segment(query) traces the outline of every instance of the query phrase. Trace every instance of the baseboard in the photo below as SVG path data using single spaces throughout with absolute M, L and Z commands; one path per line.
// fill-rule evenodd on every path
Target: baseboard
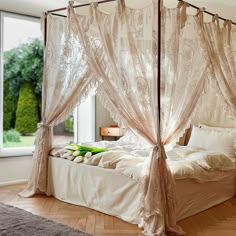
M 22 180 L 20 180 L 5 182 L 0 182 L 0 186 L 12 185 L 19 184 L 27 183 L 29 181 L 26 179 Z

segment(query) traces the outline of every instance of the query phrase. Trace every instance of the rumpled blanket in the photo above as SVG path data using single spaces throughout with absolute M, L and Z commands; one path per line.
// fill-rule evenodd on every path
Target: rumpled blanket
M 232 170 L 236 170 L 236 163 L 234 158 L 230 158 L 226 153 L 221 153 L 198 148 L 177 145 L 167 152 L 167 161 L 171 171 L 175 179 L 180 179 L 191 178 L 201 182 L 216 181 L 224 177 L 226 171 Z M 101 153 L 94 155 L 87 160 L 85 164 L 90 165 L 117 170 L 123 174 L 132 178 L 138 181 L 145 175 L 150 154 L 151 148 L 147 146 L 142 147 L 131 144 L 126 144 L 118 141 L 112 142 L 103 141 L 101 142 L 83 144 L 98 147 L 109 148 L 108 152 Z M 51 150 L 51 155 L 61 157 L 64 152 L 62 147 L 57 147 Z

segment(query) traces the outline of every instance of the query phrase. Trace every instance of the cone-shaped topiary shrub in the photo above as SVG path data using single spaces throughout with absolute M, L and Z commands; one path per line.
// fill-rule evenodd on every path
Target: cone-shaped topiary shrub
M 29 83 L 24 83 L 21 87 L 17 106 L 16 117 L 16 130 L 20 132 L 20 133 L 24 135 L 26 134 L 30 134 L 35 132 L 37 128 L 38 119 L 37 100 L 37 99 L 34 93 L 32 85 Z
M 4 52 L 3 56 L 4 72 L 3 76 L 4 80 L 4 98 L 3 107 L 4 115 L 3 113 L 4 130 L 15 129 L 17 103 L 20 91 L 22 85 L 27 82 L 31 84 L 33 88 L 35 94 L 37 98 L 38 105 L 37 105 L 39 121 L 41 116 L 41 95 L 43 76 L 43 43 L 39 39 L 35 39 L 27 43 L 19 45 L 19 47 Z

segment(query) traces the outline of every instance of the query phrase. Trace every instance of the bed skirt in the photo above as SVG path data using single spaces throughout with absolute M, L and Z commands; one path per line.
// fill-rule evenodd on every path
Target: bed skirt
M 79 164 L 55 157 L 49 157 L 48 182 L 48 186 L 47 195 L 56 197 L 56 198 L 65 202 L 90 208 L 122 219 L 125 221 L 135 224 L 142 225 L 141 219 L 138 215 L 138 211 L 140 206 L 140 194 L 137 193 L 140 191 L 138 182 L 124 175 L 117 171 L 83 164 Z M 231 198 L 235 195 L 235 171 L 229 171 L 224 178 L 219 181 L 199 183 L 192 179 L 176 180 L 177 208 L 177 221 L 193 215 L 225 201 Z

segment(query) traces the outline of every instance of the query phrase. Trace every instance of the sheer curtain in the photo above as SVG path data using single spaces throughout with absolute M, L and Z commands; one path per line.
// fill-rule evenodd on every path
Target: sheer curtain
M 147 235 L 165 235 L 166 232 L 178 235 L 183 233 L 180 228 L 176 226 L 175 211 L 175 204 L 173 183 L 173 179 L 169 169 L 167 166 L 165 152 L 160 140 L 157 98 L 158 94 L 157 79 L 157 26 L 158 12 L 157 1 L 142 9 L 132 9 L 125 6 L 124 0 L 119 0 L 115 14 L 107 14 L 99 10 L 96 4 L 91 4 L 89 16 L 81 16 L 75 13 L 74 9 L 70 6 L 69 13 L 71 30 L 77 33 L 86 51 L 90 65 L 99 82 L 98 95 L 110 111 L 113 117 L 120 125 L 124 125 L 143 137 L 153 146 L 149 165 L 152 172 L 145 176 L 140 194 L 143 194 L 143 206 L 141 210 L 141 214 L 144 219 L 144 230 Z
M 202 36 L 208 53 L 209 59 L 211 63 L 212 75 L 212 79 L 216 80 L 221 94 L 224 98 L 227 104 L 236 117 L 236 32 L 232 32 L 232 23 L 229 19 L 225 21 L 223 27 L 220 27 L 219 19 L 217 15 L 214 15 L 212 23 L 203 23 L 199 26 L 202 31 Z M 203 12 L 201 12 L 199 16 L 202 20 L 199 22 L 203 22 Z
M 161 89 L 162 106 L 161 135 L 163 144 L 167 144 L 176 140 L 186 128 L 190 126 L 191 120 L 195 112 L 196 106 L 204 90 L 209 74 L 209 64 L 206 50 L 207 50 L 202 41 L 201 35 L 199 33 L 199 20 L 198 16 L 188 15 L 186 13 L 186 8 L 189 6 L 181 1 L 176 9 L 168 9 L 164 8 L 163 12 L 162 43 L 162 66 Z
M 42 101 L 42 120 L 38 127 L 35 143 L 35 150 L 33 156 L 33 164 L 32 173 L 29 179 L 28 186 L 20 195 L 26 197 L 32 196 L 36 193 L 46 193 L 47 188 L 48 154 L 50 150 L 52 142 L 52 127 L 65 120 L 67 117 L 88 93 L 95 84 L 87 62 L 86 54 L 80 43 L 78 38 L 74 36 L 72 32 L 67 29 L 67 22 L 64 18 L 51 15 L 48 15 L 47 19 L 48 23 L 47 41 L 45 53 L 44 75 Z
M 199 99 L 204 91 L 208 76 L 208 64 L 206 49 L 203 45 L 202 39 L 199 33 L 198 23 L 199 19 L 198 16 L 191 16 L 186 14 L 186 8 L 189 6 L 181 1 L 176 9 L 168 9 L 164 7 L 162 11 L 162 41 L 161 64 L 162 68 L 161 75 L 161 104 L 160 157 L 166 158 L 164 145 L 166 145 L 177 140 L 185 130 L 185 128 L 190 126 L 191 120 L 194 115 Z M 156 209 L 158 205 L 156 201 L 158 192 L 160 189 L 156 183 L 157 173 L 161 171 L 161 175 L 167 175 L 169 170 L 164 167 L 158 170 L 158 165 L 156 159 L 152 158 L 145 181 L 144 194 L 146 202 L 144 200 L 144 210 L 149 209 Z M 164 217 L 165 221 L 166 233 L 171 234 L 174 230 L 169 222 L 176 222 L 175 215 L 167 215 L 171 212 L 175 212 L 174 197 L 175 192 L 174 183 L 169 184 L 166 182 L 162 182 L 165 186 L 164 200 L 166 209 Z M 154 223 L 158 218 L 153 219 L 149 218 L 147 227 L 150 233 L 152 232 Z M 182 234 L 179 230 L 176 234 Z

